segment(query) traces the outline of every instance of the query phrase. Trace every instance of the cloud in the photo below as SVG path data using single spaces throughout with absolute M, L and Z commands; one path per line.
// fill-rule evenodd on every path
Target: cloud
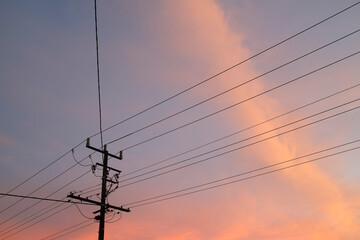
M 268 201 L 275 204 L 261 209 L 272 212 L 265 215 L 261 213 L 255 214 L 256 219 L 264 218 L 269 220 L 253 225 L 245 219 L 250 218 L 255 212 L 247 212 L 245 217 L 240 215 L 230 217 L 234 222 L 238 221 L 242 224 L 235 224 L 223 227 L 223 232 L 213 239 L 237 239 L 245 236 L 251 239 L 342 239 L 360 235 L 355 220 L 359 215 L 351 206 L 355 198 L 344 194 L 342 184 L 316 165 L 311 164 L 292 170 L 285 171 L 279 175 L 285 186 L 278 196 L 273 196 L 274 192 L 258 195 L 264 202 Z M 242 40 L 245 36 L 232 32 L 221 9 L 214 1 L 206 0 L 199 1 L 179 1 L 164 5 L 159 11 L 160 15 L 158 19 L 164 33 L 163 43 L 172 53 L 193 63 L 200 62 L 210 69 L 221 69 L 249 56 L 249 51 L 242 46 Z M 311 134 L 306 134 L 274 139 L 261 146 L 261 152 L 255 150 L 254 154 L 265 164 L 271 163 L 296 157 L 299 151 L 297 149 L 307 143 Z M 266 120 L 271 114 L 266 110 L 271 109 L 275 112 L 282 109 L 277 100 L 265 95 L 260 100 L 247 103 L 231 112 L 226 120 L 233 126 L 250 125 Z M 199 95 L 206 94 L 231 87 L 255 74 L 250 63 L 227 74 L 215 81 L 216 87 L 209 91 L 196 90 Z M 265 89 L 260 80 L 240 89 L 216 102 L 214 106 L 223 104 L 228 105 L 245 98 Z M 295 214 L 294 218 L 287 217 L 286 207 L 276 205 L 278 198 L 289 198 L 286 192 L 302 197 L 291 204 L 302 206 L 298 211 L 316 211 L 315 218 L 305 217 L 300 214 Z M 275 124 L 268 123 L 257 129 L 258 133 L 275 127 Z M 210 200 L 202 207 L 209 209 L 214 202 Z M 276 227 L 271 226 L 271 221 L 280 221 Z M 211 236 L 205 234 L 202 239 L 210 239 Z M 228 214 L 236 214 L 229 209 Z M 321 146 L 313 146 L 311 150 Z M 261 229 L 262 234 L 256 229 Z M 304 234 L 303 229 L 308 229 Z

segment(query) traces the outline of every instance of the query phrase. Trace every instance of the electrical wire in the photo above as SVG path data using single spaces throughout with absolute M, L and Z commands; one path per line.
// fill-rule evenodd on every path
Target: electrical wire
M 184 196 L 205 191 L 208 190 L 224 186 L 251 179 L 266 175 L 277 172 L 287 169 L 299 166 L 326 158 L 338 155 L 344 153 L 360 149 L 360 146 L 345 150 L 324 156 L 320 157 L 310 160 L 299 163 L 284 167 L 269 171 L 251 176 L 235 180 L 228 182 L 205 188 L 173 196 L 161 199 L 143 203 L 131 206 L 128 208 L 134 208 L 151 204 Z M 181 192 L 215 183 L 239 176 L 247 174 L 271 167 L 271 165 L 264 167 L 246 172 L 242 173 L 226 178 L 195 186 L 173 192 L 146 199 L 145 200 L 137 201 L 138 202 L 148 201 L 150 199 L 155 199 L 161 197 L 170 195 Z M 288 162 L 294 160 L 289 160 L 275 164 L 273 164 L 274 166 Z
M 94 13 L 95 19 L 95 26 L 96 44 L 96 54 L 97 72 L 97 77 L 98 95 L 98 103 L 99 111 L 100 129 L 101 147 L 102 150 L 103 148 L 103 139 L 102 120 L 101 101 L 101 96 L 100 81 L 100 77 L 99 58 L 99 45 L 98 34 L 97 15 L 97 4 L 96 0 L 94 0 L 94 9 L 95 15 Z
M 219 76 L 220 75 L 248 61 L 257 57 L 264 53 L 269 51 L 286 42 L 312 29 L 333 18 L 349 10 L 358 5 L 360 1 L 359 1 L 341 10 L 318 22 L 300 31 L 295 34 L 290 36 L 279 42 L 255 54 L 248 58 L 243 60 L 224 70 L 196 84 L 168 98 L 129 117 L 105 129 L 90 136 L 90 138 L 94 137 L 98 135 L 102 132 L 109 130 L 127 121 L 148 111 L 176 97 L 204 83 Z M 61 159 L 65 156 L 70 153 L 71 149 L 58 158 L 44 167 L 40 170 L 17 185 L 8 191 L 7 194 L 13 191 L 25 183 L 30 180 L 49 167 Z M 75 149 L 87 141 L 83 140 L 73 148 Z
M 70 227 L 57 232 L 46 237 L 39 239 L 41 240 L 45 240 L 58 234 L 69 230 L 77 227 L 84 224 L 84 223 L 88 223 L 89 221 L 90 220 L 85 220 L 87 221 L 84 221 L 78 224 L 74 225 Z M 91 224 L 95 223 L 93 222 L 93 220 Z
M 76 203 L 75 204 L 75 205 L 78 210 L 83 217 L 87 219 L 95 219 L 90 217 L 89 217 L 83 214 L 83 213 L 79 207 L 78 207 Z
M 111 212 L 112 214 L 113 215 L 109 217 L 107 218 L 109 219 L 105 219 L 106 224 L 107 223 L 112 220 L 114 219 L 116 213 L 112 210 L 109 210 L 111 211 L 107 212 L 108 216 L 109 216 Z
M 231 88 L 217 94 L 211 97 L 201 101 L 182 110 L 145 126 L 138 129 L 113 140 L 107 143 L 107 144 L 111 144 L 112 143 L 133 135 L 160 123 L 164 121 L 174 117 L 187 111 L 203 104 L 218 97 L 228 93 L 236 89 L 245 85 L 261 78 L 284 67 L 289 65 L 314 53 L 342 40 L 354 34 L 359 32 L 360 28 L 356 30 L 339 38 L 309 52 L 291 60 L 259 75 L 255 77 L 245 81 Z
M 85 194 L 82 192 L 87 192 L 85 191 L 89 190 L 93 188 L 97 188 L 95 187 L 101 186 L 101 184 L 97 184 L 94 186 L 88 187 L 79 191 L 77 191 L 75 192 L 80 193 Z
M 3 235 L 13 231 L 28 223 L 33 221 L 58 208 L 65 204 L 66 203 L 58 203 L 56 202 L 41 210 L 14 224 L 10 226 L 5 229 L 1 230 L 1 235 Z M 49 208 L 54 207 L 46 211 L 45 210 Z M 57 206 L 53 207 L 55 204 Z M 65 199 L 64 197 L 62 200 Z
M 95 223 L 93 222 L 91 223 L 90 223 L 86 225 L 75 229 L 69 232 L 63 234 L 54 238 L 49 239 L 49 240 L 53 240 L 58 239 L 62 237 L 72 233 L 78 231 L 91 225 Z
M 122 213 L 120 212 L 115 213 L 119 215 L 120 215 L 119 218 L 113 221 L 106 221 L 106 223 L 114 223 L 119 221 L 119 219 L 120 221 L 122 217 Z
M 8 191 L 7 193 L 11 193 L 12 192 L 36 176 L 48 168 L 52 165 L 54 164 L 71 152 L 71 150 L 68 151 L 50 163 L 41 169 L 37 172 L 20 183 Z M 73 148 L 71 149 L 75 149 L 87 141 L 85 140 L 81 142 Z M 2 197 L 4 196 L 0 196 L 0 198 Z M 0 213 L 2 213 L 1 211 Z
M 358 5 L 360 1 L 359 1 L 349 6 L 343 9 L 344 10 L 339 11 L 312 25 L 286 38 L 255 54 L 229 67 L 196 84 L 181 91 L 143 110 L 119 122 L 108 127 L 104 131 L 109 130 L 140 115 L 156 107 L 177 97 L 182 94 L 191 90 L 217 77 L 243 64 L 267 52 L 288 41 L 306 32 L 339 15 L 345 12 Z M 90 136 L 90 138 L 97 136 L 99 132 Z
M 8 231 L 7 231 L 1 234 L 3 235 L 9 232 L 13 231 L 21 226 L 14 227 L 15 225 L 19 225 L 19 224 L 23 225 L 35 220 L 40 217 L 49 212 L 61 206 L 63 204 L 68 203 L 70 202 L 62 202 L 61 204 L 49 210 L 44 213 L 43 213 L 38 216 L 34 217 L 34 218 L 29 220 L 24 223 L 24 221 L 32 217 L 34 214 L 30 216 L 25 219 L 22 220 L 7 228 Z M 78 205 L 77 207 L 76 203 L 79 203 L 83 205 L 87 205 L 94 206 L 94 204 L 89 203 L 75 202 L 71 202 L 74 203 L 78 209 Z M 85 217 L 86 216 L 82 214 L 81 210 L 79 210 L 81 214 Z M 44 210 L 44 209 L 38 212 L 38 213 Z M 41 220 L 36 223 L 38 223 L 43 220 Z M 67 199 L 65 198 L 64 198 L 60 200 Z M 50 206 L 46 207 L 49 208 Z M 31 206 L 32 207 L 35 205 Z M 59 202 L 58 200 L 57 202 Z M 26 210 L 28 210 L 27 208 Z M 4 230 L 6 230 L 5 228 Z
M 157 169 L 155 169 L 146 173 L 140 174 L 136 176 L 128 178 L 124 180 L 120 181 L 120 183 L 140 177 L 160 170 L 165 169 L 169 167 L 174 166 L 180 163 L 209 154 L 228 147 L 244 142 L 263 135 L 276 131 L 289 126 L 320 115 L 345 106 L 356 102 L 360 100 L 360 98 L 355 99 L 333 107 L 327 109 L 305 117 L 299 119 L 294 121 L 266 131 L 247 138 L 240 140 L 237 141 L 218 148 L 195 156 L 182 161 L 177 162 Z
M 325 65 L 305 74 L 276 86 L 257 94 L 253 96 L 236 103 L 222 109 L 216 111 L 212 113 L 179 126 L 175 128 L 164 132 L 155 136 L 142 141 L 127 147 L 122 150 L 123 151 L 133 148 L 148 142 L 156 139 L 163 136 L 176 131 L 193 124 L 223 112 L 241 104 L 249 101 L 266 94 L 273 91 L 302 79 L 315 73 L 334 65 L 345 60 L 355 56 L 360 53 L 360 51 L 351 54 L 347 56 Z M 113 143 L 118 140 L 116 139 L 112 141 L 109 143 Z
M 74 149 L 71 150 L 72 154 L 74 160 L 78 165 L 86 167 L 91 166 L 93 165 L 91 164 L 82 164 L 81 162 L 77 161 L 76 157 L 75 156 Z M 91 162 L 92 162 L 91 156 L 90 158 Z
M 95 164 L 94 163 L 91 156 L 93 156 L 91 154 L 88 156 L 92 164 L 93 165 L 97 165 Z M 95 153 L 94 151 L 93 153 Z
M 269 51 L 286 42 L 312 29 L 333 18 L 349 10 L 358 5 L 360 1 L 359 1 L 343 9 L 316 23 L 310 26 L 295 34 L 290 36 L 279 42 L 253 55 L 248 58 L 243 60 L 224 70 L 200 82 L 186 89 L 181 91 L 174 95 L 166 99 L 131 116 L 115 124 L 108 127 L 102 131 L 96 133 L 90 136 L 90 138 L 94 137 L 98 135 L 102 132 L 107 131 L 113 128 L 150 110 L 178 96 L 210 80 L 215 78 L 224 73 L 248 61 L 257 57 L 264 53 Z M 10 193 L 18 188 L 36 176 L 40 173 L 45 170 L 58 161 L 70 153 L 71 149 L 53 161 L 41 169 L 37 172 L 20 183 L 8 191 L 7 193 Z M 87 141 L 83 140 L 72 149 L 75 149 Z
M 79 204 L 94 205 L 92 204 L 77 202 L 66 201 L 58 199 L 54 199 L 38 197 L 30 196 L 18 195 L 12 194 L 0 193 L 0 195 L 5 196 L 21 198 L 27 199 L 31 199 L 45 201 L 60 202 L 65 203 L 69 203 L 73 204 L 77 203 Z
M 71 207 L 73 205 L 69 205 L 62 209 L 44 218 L 43 218 L 40 220 L 34 223 L 19 230 L 14 233 L 11 234 L 7 236 L 2 238 L 3 240 L 15 235 L 35 225 L 38 223 L 39 223 L 59 213 Z
M 208 157 L 204 159 L 193 162 L 186 165 L 181 166 L 164 172 L 148 177 L 126 184 L 119 186 L 121 188 L 135 184 L 141 182 L 172 172 L 188 167 L 222 156 L 245 148 L 283 135 L 303 128 L 332 118 L 355 110 L 360 108 L 360 106 L 355 107 L 326 117 L 306 124 L 297 127 L 265 138 L 230 150 Z M 158 169 L 162 169 L 167 168 L 199 157 L 228 147 L 248 140 L 255 137 L 265 134 L 266 133 L 260 133 L 260 134 L 247 138 L 225 146 L 200 154 L 172 164 Z M 273 129 L 266 132 L 274 131 L 276 129 Z M 159 170 L 154 170 L 150 172 L 158 171 Z
M 255 169 L 255 170 L 248 171 L 241 173 L 228 177 L 202 184 L 191 187 L 177 191 L 161 195 L 155 197 L 149 198 L 134 202 L 128 203 L 123 206 L 126 206 L 133 205 L 142 202 L 152 200 L 156 198 L 162 197 L 189 190 L 200 187 L 212 184 L 218 182 L 241 176 L 259 171 L 260 171 L 273 167 L 283 164 L 298 160 L 304 158 L 308 157 L 322 153 L 339 148 L 356 143 L 360 141 L 360 139 L 358 139 L 349 142 L 334 146 L 314 152 L 300 156 L 300 157 L 293 158 L 285 161 L 283 161 L 263 167 Z
M 5 223 L 20 215 L 21 214 L 25 213 L 28 210 L 32 208 L 41 202 L 42 200 L 39 201 L 33 204 L 25 209 L 21 211 L 9 218 L 0 223 L 0 226 Z M 62 190 L 63 189 L 76 181 L 90 172 L 89 170 L 78 177 L 68 183 L 62 187 L 53 192 L 45 197 L 45 198 L 49 198 L 50 197 L 54 194 Z
M 256 124 L 245 128 L 224 136 L 211 141 L 196 147 L 190 149 L 180 153 L 173 156 L 146 166 L 130 172 L 122 175 L 118 178 L 123 178 L 125 177 L 141 171 L 160 164 L 173 159 L 194 151 L 210 145 L 241 133 L 259 126 L 263 124 L 267 123 L 284 116 L 310 106 L 338 95 L 345 92 L 353 89 L 360 86 L 360 84 L 357 84 L 347 88 L 331 94 L 316 100 L 308 103 L 296 108 L 291 110 L 275 116 L 271 118 Z
M 50 183 L 58 178 L 64 174 L 69 171 L 76 166 L 77 166 L 77 163 L 70 167 L 53 178 L 44 184 L 34 190 L 28 194 L 28 196 L 36 192 Z M 24 199 L 21 199 L 17 201 L 4 209 L 0 211 L 0 213 L 2 213 L 7 210 L 21 202 Z M 80 162 L 84 161 L 87 157 L 85 158 L 83 158 Z M 1 226 L 3 224 L 1 223 L 0 223 Z

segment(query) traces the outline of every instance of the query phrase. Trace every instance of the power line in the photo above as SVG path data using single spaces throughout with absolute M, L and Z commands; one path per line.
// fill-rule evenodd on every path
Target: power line
M 71 184 L 76 181 L 90 172 L 89 170 L 78 177 L 68 183 L 62 187 L 53 192 L 45 197 L 45 198 L 49 198 L 50 197 L 54 194 L 58 192 Z M 21 211 L 4 221 L 0 223 L 0 225 L 1 225 L 9 221 L 14 218 L 30 209 L 35 206 L 41 202 L 41 200 Z M 29 193 L 28 197 L 30 195 Z M 22 201 L 24 199 L 23 197 Z
M 42 188 L 58 178 L 62 175 L 64 174 L 76 166 L 77 166 L 78 163 L 75 164 L 70 167 L 53 178 L 44 184 L 34 190 L 28 194 L 28 196 L 36 192 Z M 24 199 L 21 199 L 19 200 L 2 210 L 0 212 L 1 213 L 9 209 L 17 204 L 23 200 Z M 83 159 L 80 162 L 84 161 L 87 157 Z M 0 223 L 1 226 L 4 223 Z
M 89 189 L 96 188 L 97 191 L 99 189 L 97 187 L 101 186 L 101 184 L 96 184 L 96 185 L 89 187 L 86 188 L 78 191 L 76 191 L 76 193 L 85 194 L 89 191 L 87 190 L 93 191 L 95 190 L 91 190 Z
M 21 198 L 26 199 L 32 199 L 44 201 L 48 201 L 57 202 L 67 203 L 76 204 L 74 203 L 89 205 L 94 205 L 92 204 L 77 202 L 71 202 L 70 200 L 66 201 L 57 199 L 44 198 L 40 197 L 28 196 L 13 194 L 0 193 L 0 195 L 5 196 Z
M 89 172 L 86 172 L 86 173 L 78 177 L 67 184 L 66 185 L 62 187 L 50 194 L 45 198 L 47 198 L 63 189 L 83 176 Z M 35 206 L 39 203 L 41 202 L 41 200 L 36 203 L 30 206 L 24 210 L 23 210 L 11 218 L 6 221 L 8 221 L 30 209 Z M 31 220 L 27 221 L 27 222 L 22 224 L 22 225 L 32 221 L 41 216 L 45 214 L 58 207 L 60 206 L 58 206 L 44 213 L 39 216 L 36 217 Z M 30 216 L 18 222 L 11 226 L 10 227 L 10 228 L 21 223 L 26 220 L 30 218 L 32 216 Z M 4 233 L 2 234 L 6 234 L 8 232 L 13 231 L 21 226 L 17 226 L 19 227 L 12 228 L 11 230 Z M 83 205 L 90 205 L 92 206 L 94 204 L 88 204 L 80 203 Z M 44 209 L 41 210 L 35 213 L 36 214 L 44 210 Z M 66 198 L 61 199 L 62 200 Z M 48 205 L 47 209 L 49 207 Z M 9 228 L 8 226 L 7 230 Z M 7 229 L 2 230 L 3 231 Z M 63 204 L 65 203 L 60 203 Z
M 13 231 L 18 228 L 19 228 L 24 225 L 35 220 L 48 213 L 60 207 L 66 203 L 60 203 L 56 202 L 52 204 L 41 210 L 14 224 L 1 231 L 2 232 L 1 234 L 3 235 Z M 46 211 L 45 210 L 49 208 L 52 208 Z M 64 198 L 60 200 L 67 199 L 65 198 Z M 53 207 L 54 206 L 56 207 Z
M 318 51 L 323 49 L 348 37 L 360 31 L 360 28 L 356 30 L 337 39 L 311 51 L 306 53 L 283 64 L 257 76 L 239 84 L 233 87 L 215 95 L 188 107 L 180 111 L 170 115 L 138 129 L 113 140 L 107 143 L 107 144 L 111 144 L 112 143 L 133 135 L 151 127 L 176 116 L 187 111 L 203 104 L 218 97 L 230 92 L 236 89 L 263 77 L 271 73 L 291 64 Z
M 269 171 L 251 176 L 228 182 L 209 187 L 189 192 L 157 200 L 152 201 L 130 206 L 130 208 L 134 208 L 151 204 L 184 196 L 216 188 L 232 184 L 243 181 L 248 180 L 273 173 L 281 171 L 287 169 L 302 165 L 337 155 L 355 150 L 360 149 L 360 146 L 345 150 L 331 154 L 321 157 L 299 163 L 284 167 Z M 265 169 L 288 162 L 304 157 L 297 157 L 299 158 L 292 159 L 282 162 L 271 165 L 246 172 L 242 173 L 226 178 L 221 179 L 191 187 L 184 189 L 161 195 L 143 200 L 138 201 L 133 203 L 138 203 L 152 199 L 161 198 L 159 197 L 167 196 L 186 191 L 196 188 L 208 185 L 236 177 Z M 129 204 L 125 204 L 128 206 Z
M 85 218 L 90 220 L 91 219 L 95 219 L 92 217 L 88 217 L 84 214 L 83 213 L 79 207 L 78 207 L 76 203 L 75 205 L 81 215 Z
M 47 198 L 63 189 L 71 184 L 85 175 L 90 172 L 86 172 L 75 179 L 71 181 L 64 186 L 58 189 L 44 198 Z M 43 200 L 41 200 L 23 210 L 9 219 L 7 219 L 4 223 L 23 213 L 32 208 L 41 202 Z M 22 224 L 22 225 L 32 221 L 41 216 L 58 207 L 60 206 L 58 206 L 38 216 L 31 220 L 27 221 L 27 222 Z M 30 218 L 32 216 L 30 216 L 12 225 L 10 228 L 21 223 L 26 220 Z M 11 230 L 4 233 L 2 234 L 6 234 L 8 232 L 13 231 L 22 226 L 18 226 L 11 229 Z M 80 204 L 85 205 L 89 205 L 91 206 L 95 204 L 84 203 L 81 203 Z M 36 214 L 44 210 L 44 209 L 34 213 Z M 38 223 L 41 221 L 46 220 L 44 219 L 37 222 Z M 64 198 L 60 200 L 63 201 L 61 200 L 66 199 Z M 65 204 L 64 202 L 60 204 Z M 72 203 L 76 204 L 73 202 L 72 202 Z M 6 230 L 9 228 L 9 227 L 6 229 Z M 5 229 L 4 230 L 1 231 L 4 231 Z
M 146 166 L 130 172 L 126 174 L 121 175 L 120 178 L 123 178 L 130 175 L 157 165 L 162 163 L 168 161 L 186 154 L 202 148 L 225 139 L 246 131 L 279 118 L 307 107 L 325 100 L 345 92 L 353 89 L 360 86 L 360 84 L 357 84 L 347 88 L 331 94 L 316 100 L 308 103 L 296 108 L 291 110 L 275 116 L 271 118 L 256 124 L 245 128 L 224 136 L 211 141 L 196 147 L 190 149 L 180 153 L 173 156 Z
M 74 149 L 71 150 L 72 156 L 73 158 L 76 163 L 81 166 L 86 167 L 94 165 L 92 164 L 83 164 L 79 161 L 77 160 L 75 156 Z M 92 161 L 90 156 L 92 155 L 90 155 L 88 156 L 91 161 Z
M 166 99 L 131 116 L 115 124 L 108 127 L 102 131 L 96 133 L 90 136 L 90 138 L 98 135 L 102 132 L 109 130 L 127 121 L 148 111 L 176 97 L 210 80 L 215 78 L 224 73 L 250 60 L 255 58 L 268 51 L 306 32 L 339 15 L 345 12 L 358 5 L 360 1 L 359 1 L 328 17 L 322 20 L 283 40 L 255 54 L 248 58 L 243 60 L 236 64 L 194 85 Z M 55 163 L 71 152 L 71 149 L 41 169 L 37 172 L 20 183 L 8 191 L 7 194 L 13 191 L 24 184 Z M 87 141 L 83 140 L 72 149 L 75 149 Z
M 271 88 L 255 95 L 246 99 L 219 110 L 216 111 L 212 113 L 199 118 L 177 127 L 142 141 L 127 147 L 120 151 L 124 151 L 138 146 L 168 134 L 176 131 L 193 124 L 225 111 L 241 104 L 249 101 L 263 95 L 287 85 L 295 82 L 303 78 L 311 75 L 317 72 L 336 64 L 354 56 L 360 53 L 360 51 L 358 51 L 354 53 L 323 66 L 305 74 L 286 82 Z M 117 141 L 117 139 L 114 140 L 109 143 L 111 143 Z
M 48 236 L 40 239 L 41 240 L 50 240 L 49 237 L 52 240 L 54 240 L 69 234 L 82 229 L 95 223 L 93 221 L 90 223 L 81 227 L 77 227 L 83 225 L 85 223 L 87 223 L 91 220 L 87 220 L 85 221 L 75 225 L 62 230 Z M 76 228 L 75 229 L 69 232 L 63 234 L 54 238 L 51 238 L 52 237 L 59 234 L 67 231 L 74 228 Z
M 98 39 L 98 35 L 97 16 L 97 7 L 96 0 L 94 0 L 94 4 L 95 20 L 96 46 L 96 51 L 97 69 L 97 73 L 98 99 L 99 114 L 100 126 L 101 148 L 102 147 L 103 149 L 103 137 L 102 122 L 102 118 L 101 103 L 100 78 L 99 59 L 99 52 L 98 48 L 99 43 Z
M 173 95 L 135 114 L 103 130 L 105 131 L 109 130 L 140 115 L 176 97 L 209 81 L 233 69 L 234 68 L 239 66 L 259 56 L 264 53 L 269 51 L 286 42 L 312 29 L 333 18 L 354 7 L 360 3 L 360 1 L 338 12 L 310 26 L 295 34 L 290 36 L 283 40 L 257 53 L 231 66 L 204 80 Z M 95 136 L 99 134 L 99 132 L 90 136 L 90 138 Z
M 69 205 L 62 209 L 44 218 L 43 218 L 40 220 L 32 224 L 17 231 L 16 232 L 9 235 L 3 238 L 3 240 L 8 238 L 29 228 L 37 224 L 38 223 L 43 221 L 63 211 L 71 207 L 73 205 Z
M 301 126 L 274 135 L 239 147 L 211 156 L 204 159 L 181 166 L 152 176 L 148 177 L 126 184 L 119 186 L 119 188 L 125 187 L 131 185 L 163 175 L 172 172 L 200 163 L 231 153 L 245 148 L 274 138 L 300 129 L 335 117 L 349 112 L 360 108 L 360 106 L 355 107 L 329 116 Z M 165 166 L 161 168 L 150 171 L 146 173 L 142 174 L 143 175 L 160 170 L 188 161 L 225 148 L 251 139 L 264 134 L 275 130 L 282 127 L 280 127 L 273 129 L 256 135 L 233 143 L 201 154 L 197 155 L 175 163 Z
M 50 166 L 54 164 L 71 152 L 73 150 L 70 150 L 68 151 L 50 163 L 41 169 L 37 172 L 20 183 L 8 191 L 7 193 L 10 193 L 18 188 L 22 185 L 30 180 L 39 174 L 43 171 L 50 167 Z M 71 149 L 75 149 L 87 141 L 85 140 L 81 142 L 73 148 Z M 4 196 L 0 196 L 1 199 Z

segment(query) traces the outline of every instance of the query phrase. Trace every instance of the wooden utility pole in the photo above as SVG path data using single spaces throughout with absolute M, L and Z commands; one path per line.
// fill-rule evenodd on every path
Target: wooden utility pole
M 119 156 L 118 156 L 111 154 L 107 151 L 107 147 L 105 144 L 103 151 L 102 149 L 98 149 L 91 146 L 90 145 L 90 141 L 91 140 L 87 139 L 86 147 L 101 153 L 103 154 L 103 164 L 96 164 L 103 167 L 102 177 L 102 181 L 101 200 L 100 202 L 78 196 L 73 195 L 72 193 L 67 196 L 67 197 L 77 199 L 83 201 L 92 203 L 100 206 L 100 216 L 94 218 L 99 220 L 99 235 L 98 239 L 100 240 L 104 240 L 105 220 L 105 216 L 107 209 L 111 208 L 122 211 L 126 212 L 130 212 L 130 209 L 126 209 L 121 207 L 117 207 L 109 204 L 106 204 L 107 192 L 107 182 L 109 181 L 108 176 L 109 169 L 116 171 L 120 174 L 120 171 L 116 169 L 108 167 L 108 157 L 110 156 L 117 159 L 122 160 L 122 153 L 121 151 Z

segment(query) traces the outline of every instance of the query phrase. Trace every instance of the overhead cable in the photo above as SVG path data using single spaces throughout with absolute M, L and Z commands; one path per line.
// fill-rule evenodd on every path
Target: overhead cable
M 111 129 L 140 115 L 168 101 L 205 83 L 231 70 L 261 55 L 294 38 L 312 29 L 333 18 L 345 12 L 358 5 L 360 1 L 359 1 L 342 10 L 337 12 L 326 18 L 300 31 L 295 34 L 290 36 L 279 42 L 253 55 L 231 66 L 204 80 L 173 95 L 135 114 L 115 124 L 110 126 L 102 131 L 106 131 Z M 100 132 L 94 134 L 89 138 L 96 136 Z
M 244 103 L 259 97 L 273 91 L 302 79 L 315 73 L 334 65 L 352 57 L 353 57 L 360 53 L 360 51 L 357 51 L 347 56 L 325 65 L 305 74 L 288 81 L 276 86 L 257 94 L 253 96 L 236 103 L 207 115 L 184 124 L 170 130 L 164 132 L 155 136 L 142 141 L 124 148 L 119 152 L 124 151 L 133 148 L 166 135 L 174 132 L 188 126 L 218 114 L 237 106 Z M 118 140 L 116 139 L 112 141 L 110 142 L 112 143 Z
M 52 234 L 46 237 L 39 239 L 40 240 L 51 240 L 48 238 L 54 237 L 54 236 L 59 234 L 65 232 L 74 228 L 76 228 L 84 224 L 85 223 L 89 223 L 91 221 L 90 225 L 94 223 L 94 221 L 89 220 L 85 220 L 87 221 L 84 221 L 80 223 L 79 223 L 67 228 Z M 81 230 L 79 229 L 86 227 L 87 225 L 85 226 L 84 226 L 76 230 Z M 58 238 L 63 236 L 65 235 L 63 235 L 56 237 Z M 56 239 L 57 238 L 52 238 L 52 239 Z M 69 233 L 71 233 L 70 231 Z
M 17 231 L 16 232 L 11 234 L 7 236 L 2 238 L 3 240 L 15 235 L 35 225 L 38 223 L 43 221 L 63 211 L 71 207 L 73 205 L 69 205 L 62 209 L 38 221 Z
M 125 174 L 123 174 L 118 178 L 123 178 L 133 174 L 152 167 L 168 161 L 186 154 L 202 148 L 223 140 L 254 128 L 266 123 L 270 122 L 281 117 L 285 116 L 289 114 L 310 106 L 338 95 L 350 90 L 351 90 L 360 86 L 360 84 L 355 84 L 355 85 L 331 94 L 316 100 L 305 104 L 301 106 L 291 110 L 275 116 L 270 118 L 266 120 L 250 126 L 234 132 L 206 143 L 198 146 L 177 154 L 173 156 L 166 158 L 165 159 L 135 170 Z
M 134 201 L 135 205 L 125 204 L 130 208 L 134 208 L 147 205 L 172 199 L 182 197 L 184 196 L 201 192 L 216 188 L 222 187 L 228 185 L 252 179 L 291 168 L 299 166 L 317 161 L 323 159 L 341 154 L 359 149 L 360 149 L 360 146 L 358 146 L 331 154 L 302 162 L 288 166 L 265 172 L 250 176 L 224 183 L 196 190 L 168 197 L 167 196 L 179 193 L 201 187 L 216 183 L 247 174 L 259 171 L 295 160 L 304 157 L 300 157 L 281 162 L 264 167 L 245 172 L 229 177 L 198 185 L 184 189 L 165 194 L 142 200 L 135 202 Z M 149 202 L 150 199 L 154 201 Z M 160 197 L 166 197 L 165 199 Z M 158 198 L 162 199 L 154 200 Z
M 154 108 L 182 94 L 210 80 L 215 78 L 224 73 L 250 60 L 255 58 L 260 55 L 298 36 L 306 32 L 339 15 L 349 10 L 358 5 L 360 1 L 359 1 L 339 11 L 320 21 L 285 39 L 267 48 L 248 58 L 243 60 L 236 64 L 202 81 L 197 84 L 190 87 L 168 98 L 129 117 L 115 124 L 108 127 L 102 131 L 95 133 L 89 137 L 94 137 L 98 135 L 102 132 L 109 130 L 121 124 Z M 23 181 L 8 191 L 7 193 L 10 193 L 15 190 L 21 186 L 58 161 L 71 152 L 71 148 L 70 150 L 65 153 L 58 158 L 51 162 L 40 170 Z M 87 141 L 85 139 L 74 147 L 72 149 L 75 149 Z
M 12 197 L 14 197 L 26 199 L 30 199 L 46 201 L 58 202 L 74 204 L 76 203 L 80 204 L 93 205 L 93 204 L 77 202 L 68 201 L 56 199 L 44 198 L 40 197 L 28 196 L 13 194 L 0 193 L 0 195 Z
M 62 172 L 56 176 L 31 192 L 26 196 L 28 196 L 36 192 L 44 187 L 58 178 L 64 174 L 69 171 L 76 166 L 77 166 L 78 163 L 76 163 Z M 7 210 L 21 202 L 24 198 L 23 198 L 21 199 L 20 199 L 14 203 L 0 211 L 0 213 L 1 213 Z M 85 157 L 84 159 L 80 161 L 80 162 L 86 159 Z M 0 223 L 1 226 L 4 223 Z
M 135 184 L 141 182 L 172 172 L 204 162 L 234 152 L 254 145 L 286 134 L 315 124 L 324 121 L 341 115 L 356 110 L 360 108 L 360 105 L 352 108 L 323 118 L 303 125 L 294 128 L 265 138 L 233 149 L 222 152 L 213 156 L 208 157 L 204 159 L 181 166 L 164 172 L 129 183 L 119 186 L 121 188 Z M 264 132 L 256 135 L 224 146 L 204 153 L 200 154 L 172 164 L 150 171 L 147 173 L 141 174 L 143 175 L 173 166 L 199 157 L 228 147 L 248 140 L 264 134 L 276 130 L 272 129 L 264 133 Z M 280 128 L 282 127 L 277 127 Z
M 64 205 L 66 203 L 53 202 L 55 203 L 53 203 L 45 208 L 32 214 L 20 221 L 6 228 L 1 231 L 1 235 L 3 235 L 13 231 L 39 218 L 56 209 Z M 63 200 L 67 198 L 64 198 L 60 200 Z
M 80 223 L 62 230 L 53 234 L 50 235 L 44 238 L 40 239 L 41 240 L 53 240 L 58 239 L 62 237 L 72 233 L 78 231 L 91 225 L 95 223 L 95 222 L 90 220 L 86 220 L 86 221 Z M 81 226 L 85 223 L 89 223 L 87 225 Z M 54 237 L 55 235 L 59 235 L 60 233 L 61 235 Z M 70 230 L 72 231 L 67 231 Z M 80 225 L 81 227 L 79 227 Z M 63 233 L 62 235 L 61 233 Z M 71 230 L 72 229 L 74 230 Z
M 112 143 L 133 135 L 151 127 L 176 116 L 187 111 L 203 104 L 218 97 L 228 93 L 243 86 L 269 74 L 278 70 L 295 62 L 316 52 L 327 47 L 344 39 L 360 31 L 360 28 L 344 36 L 311 51 L 298 57 L 291 60 L 283 64 L 257 76 L 228 89 L 202 101 L 188 107 L 180 111 L 170 115 L 166 117 L 149 124 L 136 130 L 124 135 L 109 142 L 106 144 L 110 144 Z
M 25 209 L 20 211 L 16 214 L 0 223 L 0 225 L 1 225 L 24 213 L 38 204 L 43 200 L 39 200 L 39 201 L 33 204 Z M 58 189 L 53 192 L 45 197 L 45 198 L 49 198 L 50 197 L 54 194 L 58 192 L 76 181 L 84 176 L 90 172 L 91 171 L 88 171 L 86 172 L 69 182 L 65 185 Z M 26 198 L 22 198 L 21 200 L 25 199 Z M 29 196 L 30 194 L 26 195 Z M 19 202 L 18 200 L 17 204 Z

